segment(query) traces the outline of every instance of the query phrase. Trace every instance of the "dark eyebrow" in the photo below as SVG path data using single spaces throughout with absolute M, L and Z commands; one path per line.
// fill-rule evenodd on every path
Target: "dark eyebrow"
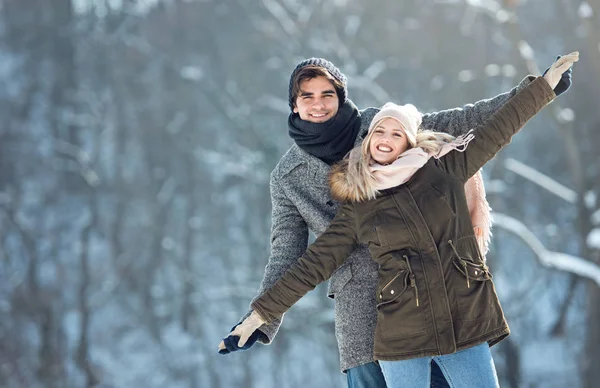
M 311 92 L 302 91 L 301 89 L 299 96 L 303 97 L 307 96 L 311 96 L 315 94 Z M 332 90 L 326 90 L 321 93 L 324 95 L 332 95 L 336 94 L 335 90 L 331 89 Z

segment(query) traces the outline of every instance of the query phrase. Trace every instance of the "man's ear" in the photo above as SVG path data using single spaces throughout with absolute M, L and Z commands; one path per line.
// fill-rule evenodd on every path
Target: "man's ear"
M 298 108 L 295 106 L 294 105 L 293 112 L 294 113 L 298 113 Z

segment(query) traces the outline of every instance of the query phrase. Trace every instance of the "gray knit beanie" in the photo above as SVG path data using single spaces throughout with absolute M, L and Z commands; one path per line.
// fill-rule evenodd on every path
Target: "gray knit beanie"
M 299 70 L 307 66 L 317 66 L 326 69 L 330 73 L 332 77 L 339 81 L 343 86 L 342 90 L 336 90 L 339 99 L 341 103 L 345 102 L 347 97 L 347 80 L 344 74 L 332 63 L 326 59 L 313 57 L 313 58 L 306 59 L 299 63 L 293 71 L 290 77 L 289 86 L 289 106 L 293 111 L 296 96 L 292 96 L 293 82 L 295 77 Z
M 369 134 L 382 119 L 389 118 L 397 120 L 402 126 L 409 142 L 411 146 L 415 147 L 417 142 L 416 139 L 419 128 L 422 122 L 422 115 L 413 104 L 398 105 L 388 101 L 373 118 L 368 129 Z

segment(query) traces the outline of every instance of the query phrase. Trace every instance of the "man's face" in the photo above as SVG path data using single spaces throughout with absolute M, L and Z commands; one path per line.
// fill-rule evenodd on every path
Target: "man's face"
M 401 154 L 409 148 L 409 143 L 403 128 L 399 121 L 392 118 L 387 118 L 382 121 L 373 129 L 373 133 L 370 141 L 369 148 L 370 153 L 373 159 L 380 164 L 385 165 L 394 162 L 398 157 Z
M 322 123 L 327 121 L 332 118 L 337 114 L 339 106 L 339 100 L 333 85 L 325 76 L 319 76 L 318 77 L 303 81 L 300 85 L 300 92 L 296 99 L 296 107 L 293 109 L 294 113 L 298 113 L 301 119 L 307 121 L 315 123 Z

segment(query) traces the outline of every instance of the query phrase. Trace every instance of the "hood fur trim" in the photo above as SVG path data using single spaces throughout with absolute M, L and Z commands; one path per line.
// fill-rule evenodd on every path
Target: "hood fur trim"
M 361 202 L 367 198 L 364 194 L 359 192 L 357 185 L 350 180 L 348 174 L 348 165 L 349 161 L 348 158 L 344 158 L 343 160 L 333 165 L 329 174 L 329 184 L 331 195 L 336 201 L 343 202 Z

